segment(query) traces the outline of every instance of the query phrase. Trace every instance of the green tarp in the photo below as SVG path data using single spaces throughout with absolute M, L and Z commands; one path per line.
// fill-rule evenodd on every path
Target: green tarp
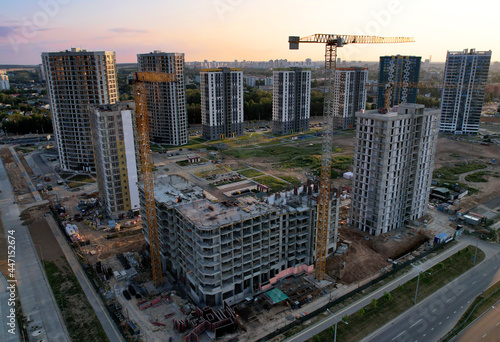
M 273 304 L 276 304 L 284 300 L 289 298 L 287 295 L 280 290 L 276 288 L 264 293 L 273 301 Z

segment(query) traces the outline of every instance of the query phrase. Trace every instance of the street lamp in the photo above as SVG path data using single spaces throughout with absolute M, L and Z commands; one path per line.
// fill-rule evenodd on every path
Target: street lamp
M 473 265 L 475 265 L 477 258 L 478 242 L 478 240 L 476 240 L 475 255 L 474 253 Z
M 334 342 L 336 342 L 337 331 L 337 327 L 338 319 L 328 308 L 327 310 L 334 318 L 335 316 L 335 327 Z M 348 325 L 348 322 L 346 322 L 342 320 L 340 321 L 344 323 L 347 325 Z
M 431 273 L 430 272 L 420 271 L 418 275 L 417 282 L 416 291 L 415 293 L 414 306 L 417 302 L 417 297 L 418 293 L 419 281 L 421 273 L 425 273 L 429 275 L 431 275 Z

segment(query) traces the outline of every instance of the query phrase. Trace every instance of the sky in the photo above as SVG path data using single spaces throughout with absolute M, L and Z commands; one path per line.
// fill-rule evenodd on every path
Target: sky
M 288 50 L 288 36 L 306 36 L 318 33 L 414 37 L 416 42 L 397 44 L 351 44 L 339 49 L 339 57 L 346 60 L 378 61 L 380 55 L 414 55 L 437 62 L 445 62 L 447 50 L 458 51 L 468 48 L 493 51 L 492 61 L 500 61 L 500 39 L 495 38 L 500 2 L 488 0 L 465 1 L 461 0 L 353 0 L 349 1 L 327 0 L 146 0 L 139 1 L 118 0 L 18 0 L 1 2 L 0 11 L 0 64 L 40 64 L 42 52 L 59 51 L 75 47 L 101 51 L 116 51 L 117 63 L 136 63 L 138 54 L 159 50 L 167 52 L 184 52 L 186 61 L 227 61 L 242 60 L 265 61 L 272 59 L 304 60 L 310 58 L 315 61 L 324 60 L 324 44 L 302 44 L 299 50 Z

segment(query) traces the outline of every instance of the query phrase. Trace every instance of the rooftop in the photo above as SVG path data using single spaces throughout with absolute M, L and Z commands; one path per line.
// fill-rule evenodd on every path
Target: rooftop
M 211 229 L 274 212 L 301 212 L 309 210 L 314 203 L 311 195 L 317 195 L 309 191 L 309 196 L 305 193 L 306 188 L 297 189 L 297 194 L 292 191 L 279 193 L 259 199 L 249 195 L 227 200 L 219 199 L 214 195 L 178 175 L 165 175 L 155 178 L 154 183 L 155 198 L 157 202 L 162 203 L 170 207 L 175 206 L 184 216 L 189 218 L 191 222 L 201 229 Z

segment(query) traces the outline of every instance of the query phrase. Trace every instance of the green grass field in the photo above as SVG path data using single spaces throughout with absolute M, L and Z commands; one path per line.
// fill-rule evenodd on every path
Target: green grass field
M 489 175 L 490 175 L 490 172 L 484 171 L 480 171 L 467 175 L 465 178 L 466 181 L 471 182 L 488 182 L 488 180 L 482 176 Z
M 109 341 L 101 325 L 81 287 L 78 281 L 64 258 L 65 270 L 61 270 L 55 263 L 43 260 L 43 264 L 48 280 L 53 292 L 58 305 L 62 313 L 67 329 L 72 341 Z
M 255 178 L 254 177 L 254 181 L 258 182 L 268 187 L 269 187 L 270 191 L 273 192 L 280 191 L 284 189 L 287 185 L 288 184 L 274 177 L 269 176 L 265 175 L 267 176 L 263 176 Z
M 257 170 L 249 168 L 244 170 L 238 171 L 239 174 L 248 178 L 251 178 L 264 175 L 265 174 Z
M 459 178 L 457 175 L 465 173 L 476 170 L 483 169 L 487 167 L 486 165 L 480 163 L 470 162 L 465 162 L 461 163 L 458 163 L 453 166 L 446 166 L 434 171 L 434 178 L 439 179 L 443 181 L 449 181 L 453 182 L 459 180 Z

